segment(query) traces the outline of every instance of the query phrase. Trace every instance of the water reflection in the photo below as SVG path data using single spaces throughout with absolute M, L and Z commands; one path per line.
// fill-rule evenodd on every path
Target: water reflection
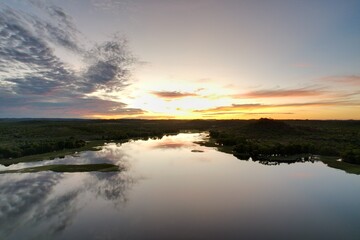
M 187 147 L 192 146 L 192 144 L 187 142 L 178 142 L 171 140 L 166 140 L 168 141 L 164 141 L 157 143 L 153 144 L 152 147 L 152 148 L 157 149 L 175 149 Z
M 5 234 L 12 231 L 14 229 L 20 224 L 22 224 L 17 221 L 24 218 L 26 214 L 32 210 L 34 204 L 42 202 L 47 196 L 53 187 L 58 183 L 60 179 L 59 175 L 55 174 L 46 173 L 44 174 L 31 174 L 15 175 L 7 174 L 1 177 L 0 188 L 0 228 Z
M 32 231 L 40 226 L 44 226 L 45 229 L 42 229 L 40 233 L 40 231 L 37 233 L 46 236 L 57 235 L 67 228 L 71 223 L 72 220 L 75 216 L 79 210 L 79 208 L 77 205 L 77 200 L 79 193 L 83 190 L 79 189 L 75 189 L 75 190 L 67 192 L 62 195 L 53 198 L 49 198 L 48 201 L 43 202 L 39 207 L 34 207 L 34 213 L 31 220 L 27 223 Z
M 149 142 L 149 147 L 153 149 L 161 149 L 168 150 L 181 149 L 193 147 L 197 147 L 199 145 L 194 142 L 201 140 L 206 140 L 204 139 L 208 137 L 206 133 L 202 133 L 200 134 L 181 134 L 173 136 L 166 136 L 156 141 Z
M 319 156 L 315 155 L 311 155 L 307 154 L 301 155 L 285 156 L 273 154 L 274 155 L 260 155 L 253 157 L 249 154 L 243 153 L 234 153 L 232 154 L 240 160 L 246 161 L 250 160 L 265 165 L 272 165 L 289 164 L 309 162 L 313 163 L 320 160 Z
M 94 199 L 101 199 L 117 207 L 127 202 L 127 191 L 139 180 L 126 173 L 127 165 L 124 154 L 118 149 L 114 151 L 113 146 L 104 146 L 103 150 L 96 152 L 88 152 L 82 153 L 76 158 L 70 156 L 63 159 L 54 160 L 61 163 L 69 163 L 76 159 L 77 163 L 87 163 L 110 162 L 123 166 L 124 171 L 120 172 L 100 173 L 102 172 L 68 174 L 48 172 L 19 174 L 5 174 L 0 177 L 0 239 L 48 239 L 50 235 L 53 237 L 58 236 L 71 225 L 74 219 L 82 209 Z M 42 163 L 31 163 L 28 165 L 38 165 Z M 43 164 L 50 164 L 46 160 Z
M 131 189 L 132 185 L 136 184 L 141 178 L 135 178 L 125 173 L 117 174 L 119 173 L 93 173 L 93 177 L 85 184 L 87 185 L 86 189 L 96 194 L 96 196 L 108 201 L 112 201 L 114 205 L 119 206 L 117 205 L 125 203 L 128 201 L 127 194 L 128 190 Z
M 176 238 L 185 239 L 360 239 L 360 230 L 357 225 L 357 221 L 360 217 L 360 182 L 358 176 L 344 173 L 327 167 L 321 162 L 307 162 L 278 165 L 274 167 L 264 166 L 273 163 L 267 162 L 240 161 L 230 154 L 220 152 L 213 148 L 198 145 L 193 142 L 204 140 L 205 134 L 180 134 L 175 136 L 166 136 L 160 139 L 140 140 L 121 144 L 113 143 L 105 144 L 99 151 L 78 153 L 77 157 L 71 156 L 51 161 L 15 165 L 10 167 L 17 168 L 45 164 L 63 164 L 110 163 L 122 166 L 123 172 L 102 173 L 98 172 L 84 173 L 60 173 L 46 172 L 19 174 L 0 174 L 0 239 L 170 239 Z
M 252 160 L 254 161 L 264 165 L 275 166 L 273 165 L 288 164 L 303 163 L 308 162 L 313 163 L 316 161 L 313 159 L 306 158 L 308 159 L 302 159 L 284 160 Z

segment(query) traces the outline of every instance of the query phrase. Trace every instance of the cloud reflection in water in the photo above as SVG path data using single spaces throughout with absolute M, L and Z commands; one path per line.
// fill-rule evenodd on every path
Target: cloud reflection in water
M 107 162 L 116 164 L 122 167 L 123 171 L 119 172 L 102 173 L 98 172 L 86 173 L 58 173 L 48 172 L 17 174 L 4 174 L 0 176 L 0 239 L 40 239 L 61 234 L 68 226 L 72 225 L 74 218 L 78 215 L 82 208 L 86 207 L 93 199 L 99 199 L 112 204 L 118 209 L 128 200 L 127 195 L 128 190 L 139 180 L 126 173 L 128 166 L 125 155 L 119 150 L 119 146 L 105 146 L 101 151 L 93 152 L 85 152 L 80 154 L 79 157 L 67 157 L 63 159 L 53 160 L 59 163 L 68 163 L 74 160 L 77 164 Z M 44 164 L 54 164 L 54 161 L 49 161 Z M 15 231 L 20 228 L 22 231 Z

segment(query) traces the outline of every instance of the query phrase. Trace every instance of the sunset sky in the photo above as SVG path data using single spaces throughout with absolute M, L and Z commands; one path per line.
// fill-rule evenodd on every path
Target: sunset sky
M 57 118 L 115 118 L 246 119 L 266 117 L 280 119 L 360 119 L 360 0 L 131 0 L 62 0 L 54 1 L 32 0 L 0 0 L 0 118 L 36 117 Z

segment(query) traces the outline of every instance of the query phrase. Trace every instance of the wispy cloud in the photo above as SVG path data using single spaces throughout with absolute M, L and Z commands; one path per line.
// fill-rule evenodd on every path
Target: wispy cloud
M 264 105 L 256 103 L 252 104 L 233 104 L 229 106 L 222 106 L 214 108 L 199 110 L 194 110 L 194 112 L 202 113 L 211 112 L 221 112 L 230 111 L 243 110 L 247 110 L 263 108 Z
M 360 76 L 358 75 L 350 75 L 346 76 L 333 76 L 321 78 L 320 81 L 329 83 L 333 83 L 346 85 L 355 86 L 359 87 L 360 85 Z
M 63 47 L 67 48 L 73 51 L 83 51 L 83 47 L 79 45 L 78 39 L 77 38 L 80 33 L 73 22 L 72 17 L 66 13 L 63 9 L 48 2 L 48 1 L 34 0 L 29 1 L 36 7 L 42 10 L 46 13 L 50 20 L 45 21 L 45 20 L 32 15 L 26 15 L 29 21 L 33 21 L 36 32 L 40 36 L 46 38 L 58 44 Z
M 183 98 L 188 97 L 193 97 L 198 96 L 198 94 L 185 92 L 171 91 L 153 91 L 152 94 L 160 98 L 167 99 L 167 100 Z
M 320 101 L 318 102 L 306 102 L 296 103 L 274 104 L 262 104 L 258 103 L 250 104 L 233 104 L 229 106 L 222 106 L 214 108 L 199 110 L 194 110 L 195 113 L 214 114 L 246 113 L 259 114 L 261 113 L 257 113 L 251 112 L 249 111 L 263 109 L 286 108 L 292 108 L 297 109 L 301 107 L 313 107 L 336 106 L 360 106 L 360 102 L 348 101 Z M 291 114 L 290 112 L 285 114 Z
M 289 112 L 252 112 L 234 111 L 226 111 L 224 112 L 206 113 L 202 115 L 206 117 L 208 117 L 206 116 L 213 117 L 217 117 L 225 115 L 231 115 L 235 116 L 240 115 L 291 115 L 295 113 Z
M 105 10 L 119 9 L 124 8 L 128 9 L 133 3 L 134 5 L 134 1 L 128 0 L 91 0 L 91 2 L 94 7 L 99 8 Z
M 0 41 L 0 76 L 3 81 L 11 83 L 13 92 L 19 94 L 30 93 L 34 94 L 46 92 L 53 88 L 57 87 L 63 83 L 67 82 L 71 79 L 72 73 L 59 58 L 55 56 L 53 50 L 48 46 L 46 42 L 37 36 L 36 33 L 31 31 L 29 27 L 33 23 L 23 18 L 17 13 L 10 9 L 5 9 L 0 12 Z M 43 88 L 40 86 L 43 82 Z
M 303 87 L 305 88 L 289 89 L 270 89 L 254 91 L 247 92 L 247 93 L 232 95 L 233 98 L 275 98 L 290 97 L 294 98 L 295 97 L 311 97 L 324 95 L 328 93 L 322 88 L 315 88 Z
M 52 116 L 60 117 L 75 116 L 79 117 L 92 111 L 96 114 L 117 113 L 142 114 L 143 110 L 126 108 L 126 104 L 115 101 L 106 101 L 96 98 L 89 99 L 88 94 L 98 90 L 113 91 L 120 91 L 130 84 L 129 81 L 131 69 L 135 61 L 128 49 L 126 41 L 116 36 L 112 39 L 96 45 L 89 49 L 85 49 L 77 39 L 78 31 L 69 16 L 60 8 L 49 4 L 43 1 L 32 1 L 33 5 L 52 17 L 51 20 L 28 14 L 1 4 L 0 15 L 0 95 L 2 103 L 0 107 L 0 117 L 11 116 Z M 71 66 L 56 55 L 53 46 L 64 48 L 83 59 L 83 70 L 79 72 L 74 71 Z

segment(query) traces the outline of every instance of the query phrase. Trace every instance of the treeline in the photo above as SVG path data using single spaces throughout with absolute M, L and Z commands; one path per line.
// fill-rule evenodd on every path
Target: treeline
M 332 128 L 325 128 L 335 124 L 331 121 L 329 125 L 325 123 L 325 127 L 310 128 L 308 124 L 305 128 L 303 125 L 297 126 L 295 125 L 291 126 L 286 123 L 269 119 L 261 119 L 237 129 L 221 128 L 214 130 L 210 130 L 210 135 L 220 146 L 224 146 L 232 149 L 234 155 L 241 159 L 246 159 L 250 158 L 258 160 L 269 159 L 274 156 L 283 157 L 294 155 L 302 155 L 306 158 L 312 155 L 334 156 L 341 157 L 344 162 L 356 164 L 360 164 L 360 146 L 359 125 L 355 125 L 355 127 L 349 128 L 337 125 Z
M 260 154 L 266 154 L 291 155 L 304 153 L 313 154 L 317 154 L 330 156 L 339 155 L 340 153 L 334 148 L 324 145 L 317 145 L 313 143 L 305 142 L 290 142 L 284 143 L 268 140 L 247 139 L 242 137 L 235 136 L 220 132 L 216 131 L 210 131 L 210 136 L 216 140 L 216 142 L 222 146 L 232 146 L 234 151 L 240 153 L 246 153 L 254 157 Z
M 44 153 L 62 150 L 67 149 L 79 148 L 85 146 L 86 142 L 83 140 L 77 139 L 70 137 L 70 138 L 58 141 L 48 140 L 37 141 L 25 142 L 18 144 L 9 145 L 1 146 L 0 144 L 0 158 L 17 158 L 25 156 Z

